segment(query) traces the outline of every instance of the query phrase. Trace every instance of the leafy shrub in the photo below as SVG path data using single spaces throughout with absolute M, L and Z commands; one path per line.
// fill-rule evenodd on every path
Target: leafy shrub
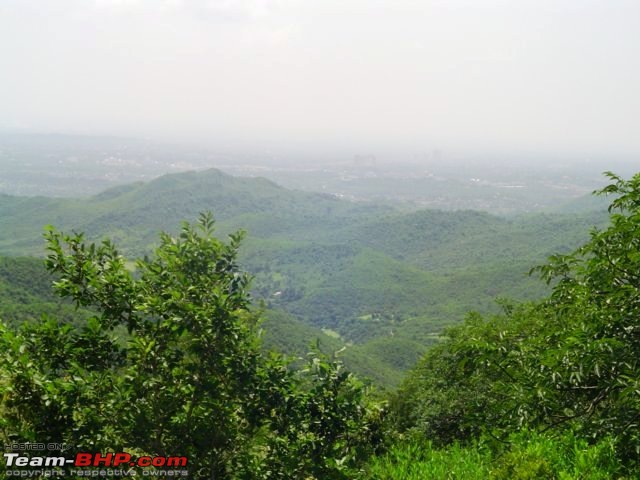
M 373 459 L 362 478 L 370 479 L 411 480 L 416 479 L 449 480 L 453 479 L 538 480 L 568 480 L 572 479 L 597 480 L 628 478 L 622 475 L 623 469 L 620 460 L 616 458 L 615 445 L 611 439 L 605 439 L 593 446 L 569 433 L 561 437 L 552 438 L 535 432 L 523 431 L 511 435 L 506 442 L 497 442 L 491 438 L 485 438 L 481 441 L 465 447 L 455 444 L 437 449 L 432 443 L 415 440 L 397 444 L 384 456 Z
M 447 340 L 428 352 L 404 383 L 392 401 L 393 413 L 399 431 L 414 431 L 438 445 L 446 445 L 456 441 L 471 442 L 486 433 L 505 441 L 508 436 L 524 427 L 549 431 L 561 436 L 570 431 L 589 443 L 612 440 L 619 458 L 631 471 L 637 465 L 640 442 L 638 423 L 640 416 L 640 327 L 640 186 L 640 173 L 628 181 L 608 173 L 614 182 L 599 193 L 615 195 L 610 207 L 610 225 L 604 230 L 592 230 L 589 242 L 570 254 L 552 256 L 548 263 L 534 270 L 553 286 L 552 294 L 544 301 L 528 305 L 504 305 L 504 314 L 485 318 L 471 314 L 463 326 L 449 330 Z M 520 475 L 548 475 L 545 457 L 527 449 L 510 453 L 513 461 L 503 464 L 505 478 Z
M 190 478 L 343 478 L 370 454 L 379 440 L 381 408 L 370 402 L 367 387 L 336 363 L 314 356 L 307 370 L 295 371 L 281 355 L 264 356 L 260 350 L 256 328 L 259 318 L 250 308 L 249 277 L 238 269 L 236 258 L 242 235 L 236 232 L 227 244 L 214 237 L 212 215 L 204 213 L 196 226 L 185 223 L 178 238 L 163 233 L 154 257 L 138 260 L 135 274 L 125 268 L 125 261 L 112 243 L 86 244 L 82 234 L 64 235 L 51 228 L 47 233 L 48 249 L 47 268 L 58 275 L 54 288 L 62 296 L 97 313 L 83 325 L 73 326 L 49 318 L 15 332 L 0 324 L 0 411 L 2 415 L 0 434 L 2 441 L 66 443 L 85 451 L 135 450 L 146 455 L 184 455 L 189 457 Z

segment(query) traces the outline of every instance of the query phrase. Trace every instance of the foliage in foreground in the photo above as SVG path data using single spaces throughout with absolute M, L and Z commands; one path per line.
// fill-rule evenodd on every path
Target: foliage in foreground
M 227 245 L 213 236 L 213 220 L 207 213 L 196 226 L 185 224 L 178 238 L 163 233 L 154 257 L 138 260 L 135 274 L 125 268 L 125 260 L 110 242 L 86 245 L 82 234 L 64 235 L 51 228 L 47 234 L 48 251 L 47 268 L 59 276 L 54 285 L 60 295 L 71 299 L 78 305 L 100 313 L 81 326 L 63 324 L 51 318 L 25 326 L 17 333 L 4 326 L 0 332 L 1 413 L 0 433 L 3 441 L 62 443 L 73 445 L 76 451 L 100 452 L 130 450 L 149 455 L 188 455 L 190 478 L 343 478 L 370 453 L 379 438 L 380 408 L 369 402 L 366 387 L 338 364 L 313 356 L 306 369 L 294 370 L 278 355 L 266 357 L 260 353 L 257 332 L 258 316 L 250 310 L 249 277 L 238 270 L 236 257 L 242 234 L 234 234 Z
M 525 427 L 556 434 L 569 431 L 590 442 L 598 442 L 608 438 L 614 442 L 619 460 L 628 468 L 635 469 L 640 448 L 640 273 L 640 173 L 627 181 L 609 173 L 614 182 L 601 192 L 617 196 L 610 206 L 611 224 L 606 230 L 592 230 L 590 241 L 573 253 L 551 257 L 549 263 L 537 269 L 546 281 L 554 284 L 552 294 L 546 301 L 531 305 L 504 305 L 504 314 L 487 318 L 471 314 L 464 326 L 450 330 L 446 341 L 429 351 L 402 386 L 393 403 L 397 428 L 401 431 L 413 431 L 443 446 L 456 441 L 474 441 L 484 434 L 504 440 L 513 432 Z
M 498 444 L 491 441 L 482 441 L 471 446 L 463 447 L 458 444 L 437 448 L 430 442 L 416 441 L 397 444 L 384 456 L 375 458 L 368 467 L 366 477 L 373 480 L 452 480 L 456 479 L 465 480 L 571 480 L 575 479 L 592 480 L 623 479 L 621 462 L 615 455 L 615 447 L 611 439 L 605 439 L 594 445 L 590 445 L 584 440 L 579 440 L 571 433 L 559 438 L 551 438 L 532 432 L 524 431 L 510 436 L 507 442 Z

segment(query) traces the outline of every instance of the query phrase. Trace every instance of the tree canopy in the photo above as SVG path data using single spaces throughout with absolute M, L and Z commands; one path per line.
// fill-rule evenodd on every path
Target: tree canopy
M 548 263 L 532 270 L 553 286 L 552 294 L 542 302 L 514 305 L 504 302 L 504 314 L 485 318 L 472 313 L 464 325 L 450 330 L 446 341 L 429 351 L 403 385 L 395 400 L 397 422 L 401 429 L 412 429 L 443 443 L 476 438 L 483 434 L 503 438 L 523 427 L 549 431 L 571 430 L 591 441 L 614 438 L 620 457 L 634 462 L 640 449 L 640 324 L 640 173 L 628 181 L 608 172 L 613 183 L 598 193 L 615 196 L 610 207 L 610 225 L 604 230 L 593 229 L 587 243 L 570 254 L 552 256 Z
M 46 267 L 57 277 L 53 287 L 61 296 L 71 298 L 78 306 L 96 312 L 83 326 L 72 326 L 47 317 L 40 323 L 25 325 L 18 333 L 2 326 L 2 433 L 5 440 L 67 443 L 77 451 L 106 451 L 129 450 L 148 455 L 187 455 L 192 478 L 343 478 L 375 446 L 381 410 L 368 399 L 366 386 L 338 365 L 315 354 L 306 369 L 293 369 L 282 356 L 261 354 L 257 329 L 260 315 L 252 310 L 248 290 L 250 276 L 240 271 L 235 259 L 243 233 L 232 234 L 226 244 L 215 237 L 212 214 L 203 214 L 196 225 L 185 223 L 178 237 L 162 234 L 154 256 L 138 260 L 133 269 L 110 241 L 87 245 L 82 234 L 64 234 L 48 227 Z

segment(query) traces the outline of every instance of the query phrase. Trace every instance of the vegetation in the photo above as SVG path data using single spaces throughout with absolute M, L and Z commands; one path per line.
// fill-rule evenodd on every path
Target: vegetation
M 336 360 L 336 356 L 379 359 L 393 347 L 410 354 L 393 354 L 397 369 L 408 367 L 418 336 L 410 336 L 411 319 L 398 318 L 395 310 L 358 311 L 361 324 L 399 326 L 395 345 L 378 336 L 351 348 L 332 330 L 318 341 L 316 353 L 292 361 L 259 347 L 260 313 L 251 309 L 249 277 L 241 271 L 237 256 L 242 234 L 232 233 L 227 244 L 214 237 L 212 216 L 202 215 L 197 225 L 184 224 L 179 235 L 162 234 L 155 254 L 138 261 L 134 270 L 109 241 L 88 244 L 82 234 L 65 235 L 52 228 L 47 232 L 47 269 L 55 275 L 54 289 L 90 316 L 72 325 L 46 316 L 17 328 L 3 324 L 0 339 L 1 441 L 66 442 L 82 449 L 100 451 L 130 449 L 148 455 L 177 454 L 189 456 L 194 478 L 382 478 L 606 479 L 639 477 L 640 341 L 638 326 L 640 307 L 640 173 L 629 180 L 608 173 L 612 183 L 599 193 L 613 196 L 608 226 L 592 230 L 586 243 L 569 253 L 552 255 L 546 264 L 533 269 L 551 288 L 547 298 L 521 303 L 500 299 L 501 313 L 468 313 L 465 323 L 429 338 L 432 344 L 387 403 Z M 348 246 L 332 257 L 348 269 L 333 276 L 352 283 L 358 275 L 374 277 L 371 257 L 380 262 L 390 279 L 408 270 L 398 267 L 402 261 L 369 246 L 359 250 Z M 281 310 L 271 310 L 265 315 L 276 329 L 299 325 L 296 318 Z M 420 292 L 393 287 L 387 293 L 409 299 Z M 296 354 L 303 356 L 305 329 L 292 341 Z M 408 246 L 402 256 L 431 258 L 422 250 Z M 37 284 L 19 277 L 14 280 L 37 292 Z M 277 348 L 284 332 L 266 339 Z M 326 246 L 316 248 L 319 258 L 334 250 Z M 341 348 L 329 359 L 319 351 Z M 429 273 L 416 267 L 412 272 L 419 278 Z M 382 301 L 364 289 L 369 302 Z M 399 226 L 392 231 L 403 238 Z M 347 288 L 344 296 L 357 294 Z
M 47 268 L 59 276 L 54 285 L 59 294 L 98 312 L 80 328 L 48 318 L 37 324 L 25 324 L 17 334 L 3 326 L 1 339 L 2 405 L 1 441 L 67 443 L 79 451 L 107 451 L 131 448 L 143 455 L 186 455 L 190 460 L 190 476 L 197 478 L 344 478 L 378 443 L 381 409 L 368 401 L 365 386 L 338 365 L 314 356 L 304 370 L 291 370 L 284 359 L 274 354 L 267 357 L 259 352 L 256 333 L 257 317 L 249 310 L 248 276 L 240 272 L 235 259 L 242 234 L 232 234 L 227 245 L 214 237 L 212 216 L 203 214 L 197 227 L 185 223 L 178 238 L 163 233 L 155 256 L 138 261 L 135 275 L 125 268 L 125 262 L 112 243 L 86 244 L 82 234 L 66 235 L 49 229 Z M 117 339 L 113 331 L 125 327 L 128 334 Z
M 575 435 L 582 440 L 594 443 L 611 441 L 615 447 L 616 459 L 630 471 L 636 469 L 640 442 L 637 425 L 640 409 L 638 319 L 640 239 L 640 174 L 627 181 L 609 173 L 614 182 L 600 193 L 616 195 L 611 205 L 611 224 L 605 230 L 592 230 L 590 241 L 570 254 L 551 256 L 549 263 L 535 269 L 548 282 L 555 282 L 551 296 L 541 303 L 515 306 L 504 302 L 504 314 L 485 318 L 472 314 L 463 326 L 449 330 L 445 341 L 429 351 L 401 387 L 394 401 L 395 426 L 402 432 L 411 432 L 438 445 L 476 441 L 484 435 L 505 442 L 512 433 L 524 428 L 533 429 L 553 435 Z
M 379 480 L 421 480 L 425 479 L 440 480 L 458 479 L 463 480 L 499 480 L 580 479 L 599 480 L 633 478 L 624 476 L 622 462 L 616 457 L 614 444 L 607 438 L 593 445 L 569 433 L 559 438 L 551 438 L 535 432 L 524 431 L 510 435 L 508 442 L 498 446 L 493 442 L 485 440 L 468 447 L 454 444 L 438 449 L 429 441 L 416 441 L 394 445 L 386 455 L 373 459 L 366 473 L 367 478 Z
M 59 320 L 71 323 L 80 324 L 88 318 L 89 312 L 75 309 L 71 302 L 63 300 L 51 290 L 51 275 L 46 272 L 41 259 L 25 257 L 0 257 L 0 318 L 12 325 L 16 325 L 26 322 L 33 322 L 39 320 L 42 315 L 55 315 Z
M 555 252 L 569 252 L 586 240 L 589 227 L 606 222 L 606 214 L 536 215 L 507 219 L 485 213 L 466 211 L 421 211 L 406 213 L 384 206 L 349 202 L 327 195 L 290 191 L 264 179 L 232 177 L 215 170 L 169 175 L 152 181 L 118 187 L 86 199 L 0 196 L 0 255 L 44 255 L 39 237 L 44 223 L 55 223 L 60 229 L 84 231 L 89 242 L 109 237 L 130 257 L 152 254 L 158 230 L 178 234 L 176 227 L 183 218 L 195 218 L 200 210 L 212 209 L 216 214 L 217 231 L 224 235 L 243 227 L 248 233 L 238 260 L 241 267 L 255 276 L 251 293 L 269 309 L 286 313 L 298 322 L 298 338 L 315 326 L 316 338 L 321 327 L 338 333 L 347 350 L 341 355 L 347 364 L 382 385 L 396 387 L 406 369 L 420 357 L 446 327 L 462 322 L 467 311 L 498 312 L 494 299 L 499 296 L 521 300 L 542 298 L 550 289 L 527 276 L 528 269 Z M 290 350 L 300 352 L 299 344 Z

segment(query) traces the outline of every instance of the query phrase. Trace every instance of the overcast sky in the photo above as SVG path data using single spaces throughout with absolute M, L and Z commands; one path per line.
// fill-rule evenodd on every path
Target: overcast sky
M 305 149 L 339 148 L 369 152 L 378 148 L 484 150 L 640 155 L 640 1 L 636 0 L 383 0 L 0 0 L 0 130 L 139 136 L 246 148 Z

